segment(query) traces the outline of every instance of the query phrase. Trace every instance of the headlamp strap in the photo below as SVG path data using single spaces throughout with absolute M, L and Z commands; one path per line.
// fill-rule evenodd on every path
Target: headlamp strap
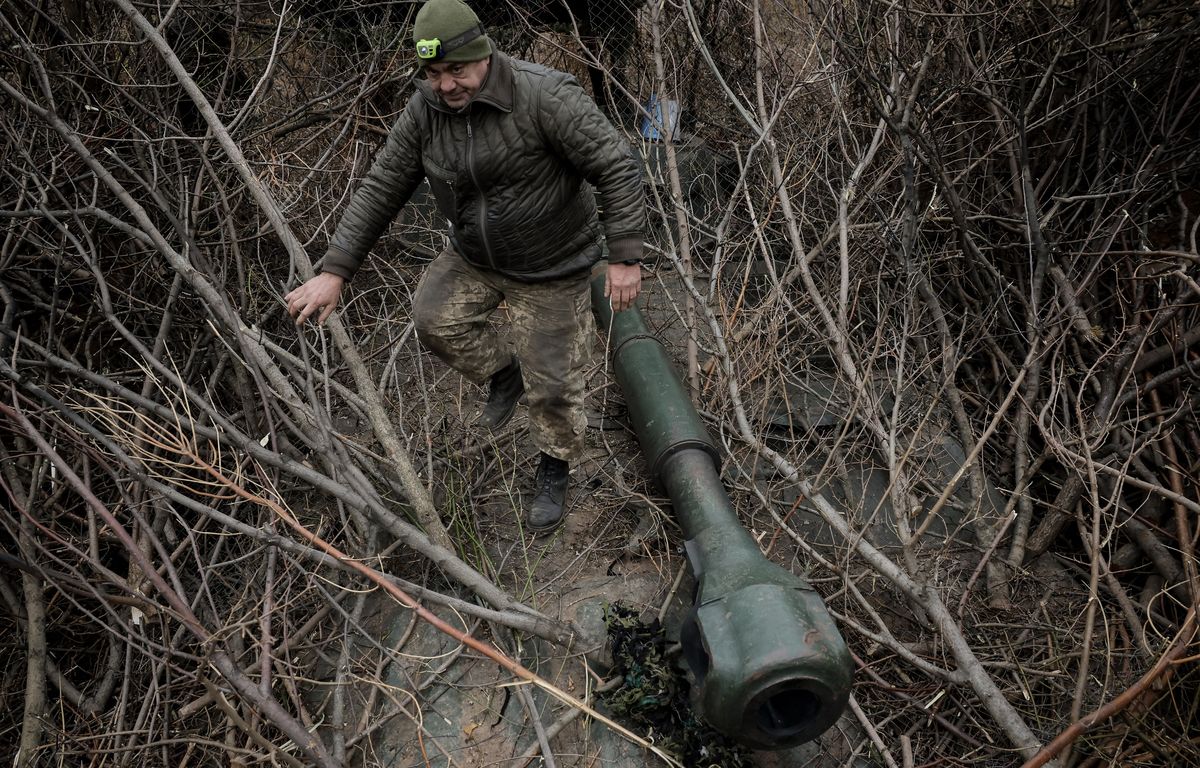
M 475 27 L 451 39 L 442 42 L 441 49 L 444 55 L 457 49 L 469 42 L 483 35 L 484 31 L 482 25 L 476 25 Z

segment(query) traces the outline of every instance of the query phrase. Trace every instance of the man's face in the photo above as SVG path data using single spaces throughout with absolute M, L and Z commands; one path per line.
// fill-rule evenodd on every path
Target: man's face
M 450 109 L 462 109 L 478 91 L 485 79 L 488 71 L 489 59 L 470 62 L 448 62 L 427 64 L 425 68 L 425 75 L 433 90 Z

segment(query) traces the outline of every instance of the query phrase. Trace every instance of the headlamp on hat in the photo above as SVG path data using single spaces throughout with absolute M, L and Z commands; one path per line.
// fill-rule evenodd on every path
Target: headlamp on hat
M 464 47 L 478 38 L 483 37 L 485 33 L 482 25 L 477 25 L 463 33 L 444 41 L 438 37 L 420 39 L 415 42 L 417 57 L 424 63 L 431 63 L 441 60 L 454 51 Z
M 443 56 L 444 54 L 439 37 L 431 39 L 421 39 L 416 42 L 416 50 L 418 58 L 424 61 L 435 61 Z

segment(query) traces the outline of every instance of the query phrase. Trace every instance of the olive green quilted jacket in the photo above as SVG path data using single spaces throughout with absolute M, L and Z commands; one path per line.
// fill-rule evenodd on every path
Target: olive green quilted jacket
M 645 205 L 639 170 L 627 143 L 571 75 L 495 53 L 485 82 L 469 105 L 458 113 L 443 105 L 423 80 L 391 130 L 386 142 L 351 200 L 331 240 L 321 269 L 351 279 L 372 247 L 424 179 L 428 178 L 440 212 L 449 222 L 452 247 L 471 263 L 525 281 L 549 280 L 579 272 L 601 259 L 600 234 L 604 234 L 611 262 L 640 258 L 645 224 Z

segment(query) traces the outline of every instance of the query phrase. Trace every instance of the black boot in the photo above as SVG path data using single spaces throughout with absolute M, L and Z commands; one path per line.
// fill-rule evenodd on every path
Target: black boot
M 536 533 L 544 533 L 554 530 L 563 520 L 569 472 L 569 463 L 542 453 L 535 481 L 536 493 L 526 518 L 527 528 Z
M 514 356 L 509 365 L 492 375 L 489 384 L 489 394 L 481 413 L 476 421 L 476 425 L 488 430 L 496 430 L 504 426 L 510 419 L 524 391 L 523 381 L 519 362 Z

